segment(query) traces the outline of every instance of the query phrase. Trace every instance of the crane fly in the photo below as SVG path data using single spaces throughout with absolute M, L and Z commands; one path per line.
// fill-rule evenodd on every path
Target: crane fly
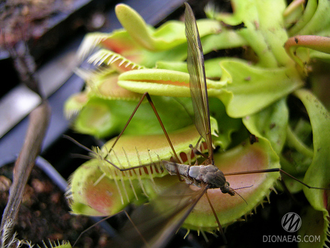
M 117 242 L 121 245 L 127 245 L 135 247 L 163 247 L 174 233 L 178 230 L 203 195 L 206 195 L 208 201 L 214 215 L 220 231 L 226 244 L 226 240 L 221 225 L 209 198 L 207 194 L 208 189 L 220 188 L 221 192 L 233 196 L 235 195 L 235 190 L 230 187 L 223 173 L 214 164 L 209 108 L 203 53 L 195 17 L 189 4 L 185 3 L 186 8 L 185 13 L 185 27 L 188 47 L 187 54 L 187 62 L 190 79 L 190 89 L 195 117 L 195 126 L 200 135 L 204 140 L 208 151 L 208 155 L 200 154 L 206 157 L 202 164 L 193 166 L 182 164 L 176 162 L 162 161 L 169 174 L 178 176 L 185 179 L 186 184 L 180 182 L 174 185 L 163 192 L 149 204 L 141 207 L 130 217 L 135 226 L 134 228 L 126 229 L 120 235 Z M 190 185 L 200 186 L 200 190 L 196 191 L 191 189 Z
M 215 189 L 219 188 L 222 193 L 232 196 L 238 193 L 232 188 L 226 180 L 225 174 L 214 165 L 214 155 L 211 134 L 209 106 L 203 55 L 199 34 L 194 15 L 189 4 L 185 3 L 185 25 L 188 48 L 187 53 L 187 64 L 190 77 L 190 89 L 195 118 L 195 126 L 201 137 L 204 141 L 208 151 L 208 155 L 200 153 L 197 148 L 190 147 L 196 153 L 206 158 L 201 164 L 192 165 L 180 164 L 180 159 L 175 150 L 163 124 L 148 93 L 145 93 L 122 131 L 114 142 L 109 152 L 110 153 L 128 125 L 144 98 L 147 98 L 155 113 L 173 153 L 175 161 L 161 161 L 164 166 L 170 175 L 177 175 L 181 181 L 184 179 L 186 183 L 178 182 L 165 190 L 149 203 L 138 208 L 129 219 L 131 221 L 123 229 L 114 240 L 113 247 L 121 246 L 138 247 L 164 247 L 170 239 L 180 227 L 202 197 L 205 195 L 214 215 L 215 220 L 225 243 L 226 239 L 219 220 L 207 192 L 210 189 Z M 226 173 L 226 176 L 235 175 L 276 172 L 282 173 L 298 181 L 308 188 L 319 189 L 325 188 L 312 187 L 306 184 L 279 168 L 272 169 L 254 170 L 243 172 L 238 172 Z M 150 165 L 142 165 L 124 169 L 119 167 L 112 162 L 104 158 L 109 163 L 119 170 L 124 171 L 145 167 Z M 199 187 L 199 190 L 193 190 L 190 186 L 193 185 Z

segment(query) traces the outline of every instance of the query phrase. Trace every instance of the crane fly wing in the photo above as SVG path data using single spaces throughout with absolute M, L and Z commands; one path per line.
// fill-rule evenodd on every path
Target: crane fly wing
M 187 42 L 188 46 L 187 55 L 187 64 L 188 70 L 190 77 L 190 89 L 192 100 L 195 117 L 195 124 L 199 134 L 203 137 L 206 142 L 209 154 L 209 158 L 213 165 L 213 152 L 211 134 L 209 109 L 207 89 L 203 53 L 201 43 L 197 26 L 195 18 L 191 8 L 186 2 L 185 5 L 186 7 L 184 17 L 185 15 L 185 26 Z
M 115 240 L 115 242 L 111 247 L 158 247 L 164 247 L 175 233 L 181 226 L 189 214 L 206 191 L 207 187 L 205 186 L 201 189 L 197 191 L 192 190 L 188 184 L 184 183 L 176 183 L 164 191 L 148 204 L 141 206 L 135 210 L 131 216 L 131 222 L 128 222 Z

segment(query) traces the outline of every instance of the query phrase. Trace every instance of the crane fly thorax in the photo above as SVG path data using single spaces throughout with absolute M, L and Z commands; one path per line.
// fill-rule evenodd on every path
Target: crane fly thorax
M 225 187 L 226 184 L 226 180 L 224 175 L 216 166 L 212 165 L 202 165 L 198 166 L 191 166 L 189 169 L 189 176 L 202 183 L 209 185 L 209 188 L 221 188 Z
M 203 165 L 193 166 L 181 164 L 178 164 L 171 162 L 164 163 L 165 167 L 171 175 L 175 175 L 179 173 L 185 179 L 187 183 L 195 185 L 201 187 L 202 184 L 207 185 L 209 189 L 219 188 L 223 193 L 227 193 L 231 195 L 235 194 L 234 190 L 230 187 L 222 171 L 217 168 L 216 166 L 212 165 Z

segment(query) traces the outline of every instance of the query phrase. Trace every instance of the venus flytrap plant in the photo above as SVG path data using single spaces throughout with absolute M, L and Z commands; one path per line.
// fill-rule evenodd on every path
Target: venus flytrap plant
M 262 194 L 259 190 L 255 190 L 256 195 L 251 194 L 255 196 L 254 200 L 250 199 L 253 203 L 253 205 L 249 207 L 249 210 L 245 207 L 245 204 L 241 205 L 237 204 L 237 206 L 241 206 L 241 211 L 236 211 L 237 215 L 231 215 L 233 214 L 228 215 L 232 218 L 227 219 L 226 223 L 234 221 L 242 215 L 242 213 L 247 213 L 245 212 L 250 211 L 255 207 L 255 204 L 260 202 L 265 196 L 269 191 L 269 187 L 271 187 L 278 176 L 274 173 L 272 176 L 273 180 L 269 180 L 271 178 L 264 175 L 259 176 L 259 178 L 263 178 L 258 180 L 257 181 L 258 176 L 255 176 L 254 184 L 258 185 L 260 181 L 261 183 L 263 180 L 266 184 L 266 187 L 263 187 L 263 193 Z M 206 218 L 201 216 L 205 216 L 205 211 L 204 209 L 201 211 L 195 211 L 195 214 L 200 215 L 200 220 L 196 222 L 195 220 L 195 225 L 188 224 L 189 228 L 192 228 L 197 229 L 203 231 L 207 230 L 208 231 L 212 231 L 217 228 L 217 225 L 219 228 L 219 221 L 218 221 L 215 226 L 214 222 L 214 218 L 213 220 L 208 219 L 205 223 Z M 277 157 L 275 156 L 271 159 L 270 157 L 266 157 L 271 153 L 267 153 L 266 151 L 267 156 L 263 158 L 259 158 L 262 160 L 258 161 L 259 155 L 258 157 L 258 152 L 255 153 L 247 155 L 247 157 L 251 157 L 253 162 L 250 164 L 256 166 L 255 170 L 260 169 L 264 170 L 263 166 L 274 166 L 274 168 L 278 168 L 278 161 L 276 162 Z M 138 156 L 138 164 L 144 164 L 148 161 L 141 161 L 140 156 Z M 201 200 L 200 207 L 204 208 L 206 202 L 203 202 L 206 200 Z M 115 155 L 118 163 L 119 161 L 118 156 L 113 149 L 112 151 Z M 127 152 L 123 152 L 128 161 L 131 156 L 127 156 Z M 208 121 L 208 125 L 209 124 L 210 118 L 208 110 L 207 112 L 208 116 L 206 117 Z M 237 152 L 234 152 L 235 156 L 236 159 L 240 157 Z M 242 166 L 242 164 L 235 160 L 234 164 Z M 229 207 L 228 206 L 229 212 L 234 210 L 232 209 L 234 208 Z M 112 167 L 110 167 L 107 164 L 106 168 L 111 170 Z M 193 216 L 191 219 L 196 220 L 197 216 Z M 211 147 L 211 143 L 206 144 L 209 148 Z M 216 194 L 214 195 L 220 194 L 220 190 L 219 192 L 212 192 Z M 212 213 L 215 214 L 218 212 L 213 210 L 212 209 Z M 127 142 L 126 146 L 128 146 L 127 149 L 131 149 Z M 161 158 L 159 158 L 159 154 L 157 154 L 157 158 L 161 161 Z M 157 151 L 158 150 L 154 147 L 153 151 L 157 152 Z M 210 135 L 211 130 L 209 130 L 207 135 Z M 243 161 L 247 159 L 245 158 L 242 159 L 238 161 Z M 131 163 L 130 162 L 126 163 L 131 167 Z M 252 146 L 255 150 L 258 146 Z M 151 178 L 153 182 L 155 182 L 155 178 Z M 111 175 L 106 173 L 106 174 L 109 178 Z M 151 161 L 151 163 L 153 159 L 149 155 Z M 146 143 L 146 140 L 143 140 L 143 143 Z M 212 157 L 212 165 L 213 163 L 213 155 Z M 265 191 L 265 188 L 267 189 L 267 193 Z M 207 93 L 205 93 L 206 95 L 206 99 L 207 97 Z M 157 145 L 160 142 L 156 142 Z M 245 155 L 244 153 L 243 157 L 246 157 Z M 138 176 L 141 173 L 137 173 Z M 130 174 L 127 174 L 124 176 L 128 175 L 132 175 Z M 212 154 L 211 150 L 209 153 Z M 149 173 L 146 173 L 150 175 L 150 170 Z M 162 77 L 161 79 L 163 81 L 164 81 Z M 160 151 L 157 153 L 161 153 L 161 151 Z M 199 126 L 196 123 L 197 127 Z M 135 142 L 135 144 L 137 143 L 139 142 Z M 260 144 L 262 143 L 264 142 L 260 142 Z M 217 197 L 213 197 L 211 198 L 215 198 Z M 204 220 L 204 224 L 203 222 L 202 220 Z M 208 141 L 211 142 L 211 140 Z M 117 145 L 119 145 L 118 142 Z M 178 82 L 173 82 L 176 83 Z M 229 154 L 228 152 L 227 155 Z M 237 202 L 237 197 L 236 200 Z
M 162 78 L 155 78 L 154 81 L 156 85 L 158 85 L 149 87 L 148 83 L 152 82 L 154 80 L 150 80 L 148 77 L 147 80 L 141 80 L 141 75 L 142 71 L 139 71 L 130 75 L 130 72 L 126 74 L 122 74 L 119 79 L 119 84 L 131 90 L 134 90 L 139 87 L 131 86 L 134 82 L 138 82 L 138 83 L 142 82 L 142 86 L 146 88 L 150 88 L 156 95 L 161 87 L 157 87 L 162 81 L 166 86 L 162 89 L 168 90 L 165 94 L 168 92 L 176 92 L 173 88 L 172 84 L 177 85 L 181 85 L 178 87 L 182 87 L 182 84 L 175 82 L 170 84 L 170 87 L 167 86 L 166 77 Z M 303 79 L 297 70 L 293 66 L 292 62 L 288 61 L 287 55 L 284 52 L 283 47 L 280 52 L 284 55 L 282 59 L 279 55 L 276 59 L 283 65 L 283 61 L 287 61 L 287 67 L 284 69 L 286 73 L 283 73 L 283 79 L 289 80 L 288 82 L 296 84 L 296 87 L 291 88 L 291 90 L 278 97 L 274 96 L 275 100 L 278 99 L 286 95 L 290 92 L 292 92 L 303 85 Z M 280 130 L 275 131 L 272 133 L 276 134 L 269 137 L 275 150 L 276 150 L 278 154 L 282 151 L 286 137 L 286 131 L 291 129 L 287 129 L 288 118 L 283 119 L 282 123 L 273 122 L 268 124 L 268 136 L 271 132 L 269 130 L 275 127 L 278 129 L 279 126 Z M 316 42 L 311 45 L 306 45 L 302 42 L 303 43 L 299 45 L 305 45 L 306 47 L 313 48 L 317 47 L 317 50 L 324 52 L 328 52 L 327 43 L 328 42 L 327 38 L 322 37 L 318 37 Z M 277 78 L 278 74 L 274 71 L 275 73 L 271 76 L 274 78 L 274 82 L 277 79 L 277 83 L 271 83 L 274 88 L 271 91 L 271 88 L 265 89 L 265 91 L 273 95 L 274 91 L 276 96 L 276 87 L 279 87 L 278 82 L 283 82 L 279 77 Z M 233 112 L 237 108 L 229 108 L 224 99 L 222 99 L 225 104 L 227 108 L 227 111 L 229 115 L 233 116 Z M 266 102 L 266 104 L 261 106 L 259 110 L 258 108 L 255 115 L 259 115 L 258 111 L 268 105 L 272 102 L 274 102 L 274 98 L 271 102 Z M 247 128 L 255 134 L 260 134 L 257 136 L 263 136 L 258 131 L 258 129 L 252 129 L 247 126 Z M 257 106 L 260 101 L 265 100 L 261 98 L 256 98 L 252 100 L 257 100 L 251 105 Z M 310 155 L 309 149 L 297 144 L 299 149 L 302 149 L 307 152 L 308 155 Z M 236 75 L 234 76 L 240 75 L 242 70 L 237 69 L 236 73 L 227 73 L 230 75 Z M 242 116 L 247 115 L 253 114 L 253 110 L 250 112 L 246 112 L 241 114 Z M 288 72 L 292 73 L 292 77 L 286 78 Z M 324 242 L 326 236 L 326 232 L 323 232 L 323 236 L 324 240 L 320 243 Z M 243 78 L 247 81 L 251 80 L 249 76 Z M 247 94 L 242 100 L 248 101 Z M 212 91 L 212 85 L 210 88 L 210 96 L 214 92 Z M 260 115 L 255 119 L 260 123 Z M 295 137 L 289 136 L 289 142 Z M 320 188 L 327 188 L 329 185 L 324 185 Z M 309 37 L 304 37 L 305 40 L 308 42 Z M 264 54 L 260 54 L 260 58 L 264 57 Z M 266 56 L 264 59 L 266 60 L 271 58 Z M 267 117 L 266 118 L 267 121 L 273 121 Z M 236 66 L 228 67 L 228 68 L 232 69 Z M 235 83 L 240 81 L 238 80 L 233 80 Z M 264 79 L 259 81 L 265 83 Z M 282 99 L 282 106 L 286 107 L 283 105 L 284 101 Z M 319 45 L 323 45 L 324 43 L 324 48 Z M 225 77 L 223 74 L 222 81 Z M 279 133 L 282 134 L 280 137 L 278 135 Z M 222 65 L 226 62 L 222 62 L 221 66 Z M 132 78 L 129 77 L 134 74 Z M 246 125 L 249 123 L 247 122 L 244 124 Z M 244 72 L 242 77 L 245 76 Z M 238 106 L 242 107 L 242 104 Z M 326 223 L 324 231 L 327 225 Z M 247 93 L 245 90 L 244 93 Z M 265 130 L 262 132 L 265 133 Z M 284 87 L 280 87 L 281 89 Z M 174 94 L 178 94 L 177 92 Z M 267 37 L 267 31 L 266 34 Z M 239 66 L 236 67 L 239 68 Z M 129 85 L 129 87 L 126 86 Z M 170 88 L 170 90 L 167 89 Z M 139 92 L 139 90 L 136 91 Z M 323 191 L 318 191 L 321 192 Z
M 153 67 L 157 61 L 183 61 L 186 57 L 186 40 L 184 36 L 184 26 L 182 22 L 168 22 L 156 30 L 146 25 L 139 15 L 136 12 L 125 5 L 118 5 L 116 8 L 117 15 L 123 25 L 128 30 L 116 31 L 108 35 L 97 33 L 87 35 L 82 44 L 78 52 L 78 59 L 80 60 L 88 54 L 97 46 L 103 47 L 109 50 L 102 50 L 91 57 L 90 62 L 95 63 L 99 66 L 101 65 L 103 70 L 107 76 L 108 80 L 116 80 L 116 72 L 112 77 L 110 74 L 113 69 L 120 73 L 127 70 L 141 68 L 142 66 Z M 91 90 L 87 89 L 89 94 L 85 94 L 73 97 L 67 101 L 65 112 L 68 117 L 73 113 L 79 116 L 75 123 L 75 129 L 84 133 L 94 134 L 100 137 L 111 134 L 111 131 L 107 132 L 101 131 L 97 133 L 96 126 L 91 130 L 87 127 L 92 124 L 85 125 L 84 122 L 79 120 L 95 119 L 95 115 L 88 118 L 80 118 L 79 111 L 84 108 L 89 108 L 88 100 L 81 102 L 82 98 L 88 99 L 88 95 L 99 94 L 94 85 L 103 85 L 103 80 L 98 71 L 94 73 L 89 70 L 87 71 L 81 69 L 77 72 L 88 80 Z M 200 20 L 198 25 L 202 31 L 201 37 L 205 39 L 204 52 L 211 51 L 217 49 L 227 48 L 228 41 L 231 40 L 231 46 L 237 46 L 244 45 L 241 38 L 231 31 L 224 30 L 215 36 L 210 36 L 222 30 L 219 22 L 211 20 Z M 221 77 L 214 67 L 214 63 L 206 63 L 213 67 L 211 77 Z M 139 41 L 143 41 L 144 46 L 140 46 Z M 104 64 L 109 65 L 109 68 L 104 68 Z M 86 111 L 80 114 L 85 116 Z M 101 93 L 100 97 L 106 98 Z M 151 51 L 145 48 L 151 47 Z M 106 109 L 102 106 L 101 109 Z M 145 41 L 148 41 L 147 45 Z M 101 113 L 105 112 L 101 110 Z
M 256 54 L 256 58 L 246 57 L 255 64 L 242 59 L 223 58 L 206 61 L 206 75 L 215 80 L 207 79 L 207 84 L 210 101 L 211 113 L 219 123 L 219 137 L 213 139 L 214 145 L 220 145 L 222 149 L 233 148 L 223 153 L 215 153 L 216 165 L 225 172 L 277 168 L 281 168 L 300 179 L 305 176 L 304 183 L 323 188 L 329 188 L 328 176 L 323 172 L 328 170 L 326 149 L 328 140 L 318 132 L 326 127 L 328 113 L 313 96 L 303 90 L 296 91 L 304 85 L 305 75 L 300 72 L 311 58 L 320 58 L 327 59 L 328 55 L 309 51 L 312 49 L 323 52 L 328 52 L 328 38 L 307 35 L 327 35 L 327 26 L 320 28 L 320 20 L 325 17 L 327 25 L 329 18 L 324 16 L 329 5 L 326 1 L 309 1 L 304 12 L 302 3 L 295 3 L 286 9 L 284 1 L 263 2 L 234 0 L 234 14 L 215 14 L 214 18 L 226 24 L 218 27 L 218 34 L 213 30 L 201 37 L 201 41 L 206 52 L 219 48 L 231 48 L 247 46 Z M 147 91 L 152 95 L 179 97 L 189 97 L 189 78 L 184 62 L 186 45 L 179 31 L 169 35 L 172 28 L 182 29 L 178 23 L 164 25 L 156 30 L 146 26 L 136 13 L 127 7 L 120 5 L 117 14 L 126 30 L 108 35 L 93 35 L 86 39 L 80 56 L 83 57 L 97 45 L 114 51 L 103 50 L 94 56 L 94 60 L 99 62 L 98 67 L 103 68 L 114 58 L 126 59 L 131 62 L 117 62 L 117 73 L 113 76 L 111 65 L 103 78 L 97 78 L 82 98 L 85 100 L 77 121 L 91 103 L 97 109 L 102 100 L 105 107 L 110 99 L 108 107 L 102 112 L 113 111 L 129 98 L 115 104 L 111 95 L 125 87 L 127 95 L 137 92 L 136 96 Z M 214 194 L 216 212 L 222 225 L 227 225 L 248 214 L 267 197 L 278 176 L 276 173 L 250 175 L 228 176 L 232 187 L 244 187 L 248 181 L 254 186 L 239 191 L 247 202 L 248 206 L 238 198 L 228 197 L 219 192 Z M 160 173 L 153 175 L 151 171 L 132 174 L 121 174 L 102 159 L 94 162 L 99 178 L 105 177 L 111 188 L 117 183 L 124 183 L 132 201 L 137 198 L 146 200 L 145 195 L 154 200 L 158 191 L 154 189 L 168 187 L 176 178 Z M 166 140 L 162 143 L 154 136 L 123 136 L 111 159 L 114 163 L 120 161 L 121 166 L 126 167 L 170 158 L 170 154 Z M 313 147 L 302 141 L 299 129 L 290 126 L 286 96 L 292 93 L 296 94 L 304 103 L 309 113 L 318 113 L 310 117 L 313 130 Z M 322 235 L 321 247 L 326 239 L 328 222 L 327 191 L 303 189 L 313 208 L 307 210 L 306 219 L 312 220 L 313 214 L 319 216 L 322 224 L 317 233 Z M 217 228 L 204 196 L 183 225 L 188 229 L 213 232 Z M 191 131 L 190 136 L 186 136 L 179 142 L 187 146 L 174 145 L 176 150 L 184 157 L 190 158 L 188 146 L 195 137 Z M 152 67 L 156 64 L 157 69 L 124 70 L 120 65 L 134 63 L 140 66 Z M 88 206 L 93 209 L 93 205 L 87 204 L 89 195 L 84 193 L 74 198 L 77 205 Z M 142 119 L 128 133 L 142 134 L 145 123 Z M 251 146 L 246 139 L 247 131 L 257 136 L 258 142 Z M 180 114 L 186 111 L 180 111 L 161 119 L 170 122 L 175 121 Z M 173 139 L 186 129 L 180 129 L 192 123 L 188 122 L 178 127 L 173 126 L 171 133 L 178 130 Z M 110 215 L 126 206 L 118 204 L 113 212 L 105 207 L 103 214 Z M 297 192 L 303 188 L 298 182 L 292 186 L 288 179 L 290 191 Z M 113 112 L 113 116 L 103 122 L 117 123 L 116 118 L 122 114 Z M 296 164 L 284 153 L 288 148 L 292 149 Z M 244 133 L 239 140 L 233 140 L 231 135 L 234 131 Z M 244 24 L 242 28 L 235 30 L 226 29 L 226 25 L 233 25 Z M 97 186 L 98 179 L 89 180 L 86 176 L 84 183 Z M 149 120 L 146 108 L 140 116 Z M 114 91 L 105 83 L 109 78 L 113 85 Z M 164 112 L 175 109 L 168 106 L 160 104 L 164 108 Z M 90 112 L 80 123 L 88 123 Z M 106 134 L 120 131 L 119 125 Z M 86 208 L 80 214 L 89 214 L 92 209 Z M 308 227 L 303 227 L 302 232 L 309 233 Z M 117 189 L 122 195 L 126 194 L 124 189 Z M 105 152 L 111 145 L 111 141 L 106 145 Z M 78 179 L 78 174 L 73 176 L 73 181 Z M 72 189 L 72 195 L 80 192 Z M 292 48 L 303 47 L 294 52 Z M 130 49 L 123 46 L 131 43 Z M 139 147 L 145 143 L 150 145 L 145 147 Z M 221 44 L 212 42 L 222 40 Z M 133 19 L 137 23 L 130 24 Z M 154 150 L 156 142 L 159 146 Z M 302 36 L 289 37 L 298 34 Z M 143 62 L 147 58 L 149 63 Z

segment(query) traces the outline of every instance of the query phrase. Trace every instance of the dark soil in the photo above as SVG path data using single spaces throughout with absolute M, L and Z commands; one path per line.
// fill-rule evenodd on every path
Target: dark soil
M 33 168 L 30 178 L 26 186 L 15 229 L 18 239 L 29 240 L 33 244 L 43 247 L 43 239 L 49 247 L 48 240 L 55 241 L 68 240 L 72 245 L 82 232 L 95 223 L 90 218 L 83 216 L 75 216 L 70 214 L 70 209 L 62 191 L 38 168 Z M 100 227 L 96 226 L 83 235 L 79 240 L 76 247 L 105 247 L 107 244 L 107 234 Z M 12 181 L 12 170 L 13 166 L 5 166 L 0 169 L 0 210 L 2 214 L 7 202 L 9 193 L 9 187 Z

